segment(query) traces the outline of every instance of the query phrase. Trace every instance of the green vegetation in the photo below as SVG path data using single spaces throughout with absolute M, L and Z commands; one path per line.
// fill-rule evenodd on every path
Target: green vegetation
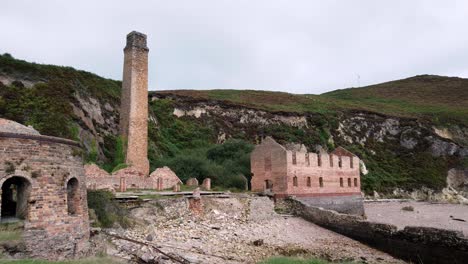
M 191 97 L 197 99 L 210 99 L 224 101 L 244 106 L 265 110 L 303 113 L 307 112 L 322 113 L 334 113 L 338 111 L 347 111 L 360 110 L 402 117 L 411 117 L 423 119 L 446 126 L 456 124 L 468 125 L 468 79 L 455 78 L 427 75 L 422 75 L 400 80 L 359 88 L 338 90 L 320 95 L 301 95 L 278 92 L 243 90 L 208 90 L 204 91 L 188 90 L 167 91 L 159 92 Z
M 13 241 L 17 241 L 21 240 L 22 233 L 23 229 L 23 222 L 16 222 L 12 223 L 1 223 L 0 226 L 0 243 L 9 241 L 9 242 Z
M 72 127 L 72 120 L 71 116 L 72 112 L 71 106 L 68 102 L 71 97 L 71 89 L 68 84 L 57 81 L 52 81 L 46 84 L 42 83 L 37 84 L 30 89 L 25 89 L 19 85 L 5 86 L 0 89 L 0 116 L 13 120 L 26 125 L 31 125 L 41 133 L 47 135 L 70 138 L 74 138 L 74 131 Z
M 125 209 L 120 206 L 117 201 L 113 200 L 114 196 L 111 192 L 103 190 L 88 190 L 87 195 L 88 205 L 89 209 L 93 209 L 97 217 L 98 221 L 93 224 L 94 226 L 108 228 L 113 227 L 116 223 L 125 228 L 130 226 L 130 221 L 127 217 L 127 213 Z
M 168 99 L 162 99 L 151 102 L 150 106 L 158 121 L 158 127 L 153 123 L 149 123 L 149 157 L 152 170 L 158 167 L 167 166 L 171 168 L 179 177 L 183 182 L 192 177 L 197 178 L 200 182 L 207 178 L 211 178 L 213 186 L 217 185 L 227 188 L 231 187 L 241 189 L 245 189 L 246 179 L 250 179 L 250 159 L 249 154 L 253 149 L 253 145 L 245 141 L 238 139 L 231 139 L 221 145 L 216 145 L 216 136 L 214 132 L 213 124 L 206 124 L 199 120 L 191 118 L 177 118 L 172 114 L 174 107 L 173 102 Z
M 104 143 L 103 148 L 104 154 L 107 158 L 107 162 L 94 162 L 99 165 L 105 170 L 110 173 L 112 173 L 120 169 L 125 168 L 128 166 L 125 162 L 125 145 L 126 143 L 124 139 L 120 136 L 106 135 L 104 138 Z
M 117 260 L 109 257 L 102 257 L 96 258 L 89 258 L 76 260 L 58 261 L 35 260 L 30 259 L 16 260 L 4 260 L 0 259 L 0 264 L 97 264 L 95 263 L 104 264 L 113 264 L 124 263 L 122 262 Z
M 301 95 L 278 92 L 260 91 L 220 90 L 200 91 L 190 90 L 164 91 L 159 93 L 184 96 L 194 100 L 216 100 L 221 104 L 241 106 L 273 112 L 283 112 L 308 113 L 307 118 L 308 127 L 296 127 L 284 125 L 258 125 L 246 126 L 242 124 L 230 125 L 223 120 L 209 117 L 174 117 L 173 112 L 176 103 L 170 99 L 161 99 L 150 102 L 150 113 L 157 120 L 149 122 L 149 156 L 151 169 L 166 165 L 170 167 L 184 180 L 194 176 L 200 181 L 207 177 L 212 178 L 214 187 L 244 189 L 245 179 L 250 180 L 250 168 L 248 156 L 252 147 L 251 143 L 258 143 L 260 138 L 267 135 L 272 136 L 281 144 L 291 142 L 305 144 L 312 152 L 318 144 L 331 150 L 339 145 L 349 149 L 363 159 L 370 173 L 361 178 L 364 191 L 389 191 L 396 187 L 410 189 L 424 186 L 437 189 L 443 187 L 447 169 L 451 167 L 467 167 L 468 159 L 457 159 L 453 157 L 433 157 L 428 153 L 429 146 L 423 146 L 410 151 L 400 147 L 398 141 L 373 142 L 369 139 L 364 146 L 343 141 L 336 135 L 340 116 L 351 116 L 356 111 L 366 111 L 379 114 L 417 119 L 421 124 L 435 125 L 440 128 L 453 127 L 465 129 L 468 125 L 468 79 L 424 75 L 365 87 L 339 90 L 319 95 Z M 79 140 L 80 118 L 74 115 L 70 102 L 76 104 L 76 95 L 97 97 L 102 105 L 107 102 L 119 104 L 121 82 L 102 78 L 94 74 L 67 67 L 37 64 L 15 59 L 10 54 L 2 54 L 0 58 L 0 73 L 17 80 L 8 86 L 0 84 L 0 117 L 11 119 L 23 124 L 31 125 L 43 134 Z M 126 167 L 123 150 L 126 143 L 116 135 L 102 133 L 105 142 L 88 141 L 92 146 L 83 156 L 87 162 L 94 162 L 109 172 Z M 217 145 L 218 131 L 224 131 L 233 138 L 222 145 Z M 23 86 L 29 82 L 37 84 L 28 89 Z M 105 158 L 98 156 L 101 149 Z
M 0 56 L 0 73 L 3 73 L 21 80 L 40 81 L 46 83 L 52 81 L 56 81 L 71 86 L 72 90 L 87 94 L 91 94 L 105 101 L 111 101 L 118 102 L 120 99 L 121 82 L 103 78 L 92 73 L 68 67 L 32 63 L 13 58 L 10 54 L 6 53 Z
M 206 178 L 211 178 L 213 186 L 221 186 L 227 188 L 236 188 L 240 190 L 244 190 L 246 185 L 250 180 L 250 153 L 253 149 L 253 145 L 242 140 L 231 139 L 220 145 L 213 144 L 209 147 L 204 147 L 192 149 L 186 149 L 184 152 L 171 157 L 161 158 L 155 161 L 155 165 L 159 167 L 164 166 L 170 167 L 179 177 L 183 182 L 192 177 L 196 178 L 201 182 Z
M 352 263 L 357 263 L 355 262 L 330 262 L 325 260 L 314 258 L 303 258 L 283 257 L 274 257 L 259 263 L 260 264 L 327 264 L 336 263 L 343 264 L 347 263 L 351 264 Z

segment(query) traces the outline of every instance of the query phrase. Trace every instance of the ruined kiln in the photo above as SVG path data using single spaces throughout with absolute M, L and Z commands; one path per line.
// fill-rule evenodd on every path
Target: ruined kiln
M 323 152 L 319 154 L 309 152 L 304 148 L 298 151 L 287 149 L 268 136 L 261 144 L 256 146 L 251 155 L 251 169 L 253 176 L 251 181 L 252 191 L 260 192 L 264 191 L 273 193 L 275 198 L 285 198 L 289 196 L 294 196 L 310 205 L 323 207 L 341 212 L 362 215 L 364 211 L 360 186 L 360 179 L 359 158 L 350 152 L 342 148 L 338 148 L 330 154 Z
M 0 218 L 1 222 L 24 221 L 23 241 L 29 256 L 50 259 L 63 259 L 78 256 L 85 252 L 88 248 L 89 230 L 89 224 L 85 177 L 79 144 L 74 141 L 55 137 L 43 136 L 33 129 L 24 126 L 12 121 L 0 118 L 0 163 L 1 211 Z

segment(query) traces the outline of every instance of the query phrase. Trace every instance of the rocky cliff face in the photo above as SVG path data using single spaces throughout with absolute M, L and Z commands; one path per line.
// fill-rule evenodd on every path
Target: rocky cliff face
M 182 141 L 205 136 L 203 145 L 221 143 L 230 138 L 237 138 L 258 144 L 265 136 L 271 136 L 283 144 L 291 143 L 304 144 L 311 151 L 318 151 L 322 148 L 332 149 L 338 146 L 342 146 L 357 154 L 365 163 L 361 165 L 369 171 L 363 178 L 363 185 L 366 190 L 386 190 L 398 187 L 411 189 L 423 187 L 441 188 L 446 185 L 447 171 L 453 168 L 462 169 L 468 167 L 468 127 L 466 117 L 466 110 L 468 79 L 422 76 L 366 88 L 341 90 L 318 96 L 254 91 L 231 91 L 227 90 L 207 91 L 164 92 L 150 93 L 150 152 L 154 159 L 169 154 L 157 143 L 165 136 L 169 137 L 180 130 L 186 129 L 189 133 L 182 133 L 176 137 L 166 138 L 165 145 L 169 149 L 177 143 L 177 150 L 182 151 L 197 144 L 178 144 Z M 0 117 L 14 119 L 21 113 L 23 120 L 14 120 L 33 126 L 42 133 L 54 126 L 44 114 L 37 116 L 35 112 L 45 111 L 47 116 L 58 108 L 42 108 L 53 100 L 62 100 L 52 94 L 62 86 L 68 86 L 62 93 L 68 97 L 62 99 L 70 109 L 60 114 L 69 124 L 71 138 L 81 141 L 89 154 L 95 152 L 101 162 L 113 160 L 117 143 L 120 100 L 120 82 L 102 78 L 91 73 L 50 65 L 40 65 L 14 59 L 8 55 L 0 55 Z M 35 109 L 29 108 L 36 94 L 21 93 L 23 97 L 15 96 L 22 92 L 35 89 L 41 84 L 47 85 L 56 78 L 60 80 L 59 85 L 49 87 L 47 92 L 38 94 L 43 98 L 34 102 Z M 161 130 L 173 123 L 179 123 L 162 134 Z M 411 97 L 406 96 L 408 87 L 412 89 Z M 35 124 L 43 125 L 46 120 L 48 127 L 39 127 Z M 448 95 L 444 91 L 450 88 Z M 379 107 L 386 108 L 379 112 Z M 377 97 L 384 95 L 389 98 Z
M 439 188 L 444 187 L 448 169 L 455 167 L 460 167 L 468 155 L 468 147 L 465 143 L 466 139 L 467 128 L 438 128 L 430 123 L 411 118 L 394 117 L 365 111 L 342 111 L 330 115 L 314 113 L 272 112 L 237 105 L 226 101 L 208 100 L 201 100 L 165 92 L 166 93 L 153 93 L 149 96 L 152 101 L 169 100 L 173 102 L 173 114 L 179 118 L 197 121 L 213 129 L 217 137 L 217 142 L 221 143 L 231 137 L 244 139 L 257 144 L 264 136 L 272 136 L 282 143 L 292 142 L 305 144 L 309 150 L 318 150 L 322 148 L 333 148 L 337 146 L 343 146 L 354 152 L 362 158 L 369 172 L 365 183 L 367 188 L 384 189 L 402 186 L 408 188 L 417 188 L 424 185 L 433 188 Z

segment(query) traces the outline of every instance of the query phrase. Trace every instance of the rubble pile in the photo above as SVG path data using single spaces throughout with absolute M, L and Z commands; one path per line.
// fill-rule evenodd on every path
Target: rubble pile
M 386 254 L 379 252 L 350 239 L 321 228 L 303 220 L 289 215 L 284 216 L 276 214 L 273 209 L 273 203 L 268 197 L 249 197 L 245 196 L 228 198 L 202 198 L 203 214 L 189 212 L 189 199 L 183 198 L 156 200 L 131 211 L 132 215 L 135 219 L 139 219 L 139 224 L 130 230 L 111 230 L 116 236 L 134 239 L 144 244 L 139 244 L 110 235 L 110 240 L 113 246 L 109 246 L 107 253 L 127 260 L 137 259 L 139 263 L 254 263 L 275 255 L 311 255 L 332 260 L 357 260 L 369 263 L 401 263 Z

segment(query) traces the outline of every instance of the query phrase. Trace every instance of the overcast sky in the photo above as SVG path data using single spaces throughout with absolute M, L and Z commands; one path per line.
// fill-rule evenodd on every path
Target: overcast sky
M 114 79 L 122 79 L 123 49 L 127 32 L 135 30 L 148 34 L 149 60 L 149 90 L 174 89 L 255 89 L 317 94 L 336 89 L 368 85 L 423 74 L 432 74 L 468 77 L 468 1 L 415 1 L 409 0 L 397 1 L 355 0 L 351 1 L 275 0 L 155 0 L 149 1 L 89 0 L 64 1 L 40 0 L 2 0 L 0 7 L 0 53 L 10 52 L 14 57 L 41 63 L 71 66 Z

